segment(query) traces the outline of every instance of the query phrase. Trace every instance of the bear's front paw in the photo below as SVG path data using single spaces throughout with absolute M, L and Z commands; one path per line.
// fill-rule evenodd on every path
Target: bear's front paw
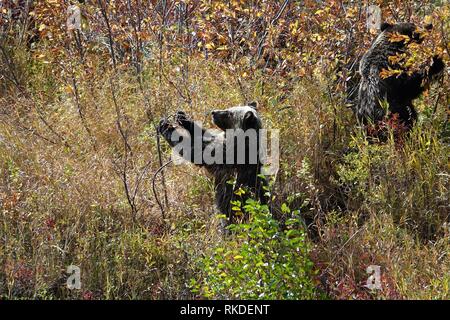
M 160 120 L 158 127 L 158 132 L 165 137 L 166 137 L 167 134 L 170 134 L 171 130 L 172 132 L 174 128 L 172 124 L 165 118 L 164 118 Z
M 190 125 L 191 121 L 188 117 L 186 113 L 183 111 L 177 111 L 176 115 L 175 116 L 175 122 L 179 124 L 180 125 L 185 128 L 189 125 Z

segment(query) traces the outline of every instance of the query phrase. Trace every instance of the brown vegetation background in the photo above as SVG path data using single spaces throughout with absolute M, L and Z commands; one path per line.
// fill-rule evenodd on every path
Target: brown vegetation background
M 20 1 L 5 0 L 0 7 L 0 298 L 90 299 L 160 299 L 201 298 L 189 289 L 190 279 L 202 279 L 204 271 L 195 263 L 218 243 L 226 242 L 219 232 L 213 201 L 213 183 L 203 170 L 193 166 L 168 166 L 154 178 L 154 174 L 170 157 L 168 146 L 158 139 L 155 128 L 160 118 L 181 110 L 210 125 L 208 111 L 258 100 L 265 127 L 281 129 L 281 166 L 272 190 L 276 203 L 287 203 L 315 222 L 310 255 L 317 271 L 316 285 L 330 299 L 450 299 L 448 122 L 449 86 L 448 72 L 416 102 L 421 119 L 409 138 L 400 146 L 393 141 L 379 145 L 368 145 L 358 128 L 346 97 L 357 80 L 357 62 L 376 35 L 366 29 L 367 5 L 376 4 L 382 8 L 383 20 L 392 22 L 411 21 L 420 26 L 432 21 L 434 27 L 420 52 L 412 56 L 411 65 L 427 65 L 433 53 L 441 55 L 448 65 L 450 6 L 443 1 L 329 1 L 103 0 L 72 1 L 56 0 Z M 365 288 L 368 265 L 381 265 L 383 289 L 372 291 Z M 69 290 L 65 287 L 66 267 L 72 264 L 81 267 L 82 290 Z M 69 4 L 78 4 L 82 14 L 81 30 L 66 30 L 67 10 Z M 163 208 L 157 205 L 153 187 Z

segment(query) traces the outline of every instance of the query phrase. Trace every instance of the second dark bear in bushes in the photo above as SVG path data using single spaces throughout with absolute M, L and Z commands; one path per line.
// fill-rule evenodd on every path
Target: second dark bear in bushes
M 411 43 L 421 44 L 425 37 L 427 32 L 433 28 L 429 24 L 424 29 L 420 29 L 411 23 L 400 23 L 396 24 L 382 23 L 381 32 L 372 44 L 370 48 L 363 56 L 360 62 L 359 70 L 361 78 L 358 89 L 358 94 L 355 112 L 360 122 L 364 125 L 373 124 L 372 128 L 379 128 L 381 122 L 394 119 L 396 124 L 407 131 L 412 128 L 417 118 L 417 114 L 412 101 L 419 97 L 430 82 L 434 80 L 444 69 L 444 63 L 440 57 L 434 56 L 431 63 L 422 66 L 417 70 L 412 72 L 391 58 L 406 52 Z M 394 70 L 393 74 L 382 74 Z M 375 136 L 380 134 L 376 129 Z

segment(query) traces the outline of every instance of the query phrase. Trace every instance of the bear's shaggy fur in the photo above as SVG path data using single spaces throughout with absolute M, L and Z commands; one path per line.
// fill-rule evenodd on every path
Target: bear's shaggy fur
M 231 201 L 239 200 L 243 205 L 248 197 L 255 196 L 262 203 L 267 203 L 264 187 L 267 183 L 266 179 L 261 174 L 262 163 L 259 154 L 259 137 L 257 144 L 257 161 L 250 161 L 249 155 L 249 141 L 245 138 L 245 147 L 246 157 L 244 163 L 240 164 L 235 161 L 231 164 L 227 164 L 226 159 L 227 148 L 226 129 L 241 129 L 245 134 L 246 130 L 253 129 L 258 133 L 262 126 L 262 122 L 256 110 L 256 103 L 251 103 L 247 105 L 235 107 L 224 110 L 217 110 L 212 112 L 213 123 L 221 129 L 221 131 L 212 135 L 209 132 L 205 134 L 206 130 L 188 118 L 185 112 L 180 111 L 176 114 L 174 125 L 166 119 L 161 120 L 158 130 L 173 149 L 177 144 L 183 141 L 174 141 L 173 133 L 177 132 L 177 137 L 189 135 L 191 143 L 191 149 L 189 155 L 181 154 L 182 157 L 189 161 L 206 168 L 208 172 L 214 176 L 216 205 L 220 212 L 227 217 L 229 222 L 234 223 L 239 220 L 235 216 L 230 204 Z M 200 163 L 194 162 L 195 152 L 203 151 L 207 148 L 213 149 L 217 147 L 223 151 L 223 161 L 220 163 Z M 194 138 L 200 138 L 202 142 L 202 150 L 194 150 Z M 235 192 L 241 188 L 244 190 L 244 194 L 237 195 Z M 233 152 L 234 155 L 236 158 L 237 152 Z M 197 137 L 193 136 L 197 133 Z M 234 146 L 235 151 L 237 146 Z
M 372 44 L 370 48 L 363 56 L 360 62 L 359 71 L 361 78 L 359 83 L 358 94 L 355 110 L 358 120 L 365 125 L 372 123 L 376 125 L 387 116 L 383 103 L 388 102 L 389 114 L 395 116 L 400 124 L 407 130 L 411 129 L 417 117 L 412 101 L 420 96 L 427 84 L 443 71 L 444 64 L 441 58 L 435 56 L 431 65 L 428 70 L 425 66 L 412 74 L 408 74 L 405 69 L 397 64 L 393 64 L 389 61 L 389 57 L 407 51 L 409 43 L 422 43 L 426 30 L 419 30 L 413 23 L 402 23 L 394 24 L 382 23 L 381 32 Z M 384 70 L 388 70 L 389 68 L 401 70 L 400 74 L 392 75 L 383 79 L 379 74 Z M 401 35 L 406 40 L 392 41 L 393 35 Z M 429 31 L 433 26 L 429 25 L 424 28 Z

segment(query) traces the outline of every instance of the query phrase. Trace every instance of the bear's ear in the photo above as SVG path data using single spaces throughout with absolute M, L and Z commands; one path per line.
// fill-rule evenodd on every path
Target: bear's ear
M 243 129 L 246 130 L 250 128 L 257 128 L 257 124 L 258 120 L 254 113 L 250 111 L 249 111 L 244 115 L 243 124 Z
M 387 29 L 392 27 L 392 24 L 385 22 L 383 22 L 380 27 L 380 29 L 382 32 L 386 30 Z
M 258 109 L 258 102 L 254 101 L 250 102 L 247 104 L 247 105 L 251 107 L 256 110 Z

